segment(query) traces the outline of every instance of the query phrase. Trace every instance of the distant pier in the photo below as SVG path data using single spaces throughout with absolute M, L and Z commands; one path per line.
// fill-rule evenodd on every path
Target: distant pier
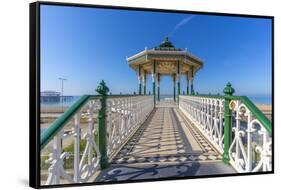
M 41 91 L 40 98 L 40 102 L 43 103 L 55 103 L 66 102 L 73 101 L 74 96 L 61 96 L 61 93 L 60 92 L 52 91 L 43 91 L 42 93 Z

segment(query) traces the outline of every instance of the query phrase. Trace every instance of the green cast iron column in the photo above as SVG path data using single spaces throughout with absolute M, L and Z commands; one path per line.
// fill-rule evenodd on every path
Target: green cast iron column
M 173 95 L 174 99 L 174 102 L 176 102 L 176 88 L 174 84 L 173 91 L 173 93 L 174 97 Z
M 156 104 L 156 100 L 155 89 L 155 81 L 153 81 L 153 88 L 154 102 L 154 106 Z
M 158 103 L 160 100 L 160 74 L 158 74 L 157 81 L 158 79 L 157 93 Z
M 175 79 L 176 81 L 175 75 L 174 73 L 173 78 L 173 98 L 175 103 L 176 101 L 176 82 Z
M 180 80 L 178 80 L 178 101 L 179 103 L 180 90 Z
M 195 95 L 193 83 L 194 77 L 194 66 L 192 66 L 191 69 L 191 81 L 190 79 L 191 87 L 191 95 Z
M 158 93 L 157 91 L 158 95 L 157 93 L 158 98 L 157 96 L 159 102 L 160 100 L 160 86 L 158 86 Z
M 181 88 L 180 75 L 178 77 L 178 102 L 179 104 L 179 100 L 181 92 Z
M 141 95 L 142 91 L 142 85 L 140 81 L 139 83 L 139 95 Z
M 189 95 L 189 83 L 188 74 L 186 77 L 186 84 L 187 82 L 186 87 L 186 94 Z
M 194 92 L 193 83 L 193 79 L 191 79 L 191 95 L 192 95 L 196 94 Z
M 154 59 L 153 63 L 152 72 L 153 87 L 153 91 L 154 101 L 154 106 L 156 103 L 156 97 L 155 86 L 156 72 L 156 62 Z
M 232 94 L 236 91 L 232 88 L 231 83 L 228 82 L 226 86 L 223 91 L 225 95 L 224 98 L 225 98 L 224 105 L 224 146 L 223 159 L 224 163 L 226 163 L 228 164 L 230 159 L 229 156 L 229 149 L 232 139 L 232 132 L 231 130 L 232 126 L 231 111 L 229 107 L 229 106 L 231 99 Z
M 106 132 L 106 105 L 107 93 L 110 91 L 103 80 L 102 81 L 96 90 L 101 96 L 100 102 L 101 104 L 101 109 L 99 110 L 98 117 L 99 126 L 98 133 L 98 142 L 99 150 L 101 155 L 100 160 L 100 168 L 103 169 L 107 168 L 108 164 L 107 149 L 107 144 L 106 139 L 107 141 Z
M 137 94 L 141 95 L 142 91 L 142 87 L 141 74 L 141 65 L 138 65 L 138 77 L 139 89 L 139 93 Z
M 180 89 L 180 84 L 181 74 L 180 76 L 181 73 L 180 68 L 181 70 L 180 63 L 178 60 L 177 65 L 177 76 L 178 86 L 177 101 L 179 103 Z
M 146 95 L 146 73 L 144 70 L 143 77 L 143 94 Z

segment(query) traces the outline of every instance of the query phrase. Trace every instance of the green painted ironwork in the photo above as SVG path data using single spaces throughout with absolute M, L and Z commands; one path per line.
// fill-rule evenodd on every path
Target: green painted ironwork
M 57 119 L 40 135 L 40 150 L 42 150 L 49 141 L 57 134 L 70 119 L 80 110 L 89 99 L 93 98 L 97 98 L 100 96 L 95 96 L 85 95 L 78 99 L 70 108 L 69 108 Z
M 176 88 L 174 84 L 173 91 L 173 97 L 175 103 L 176 100 Z
M 159 45 L 159 48 L 174 48 L 174 45 L 169 41 L 168 37 L 165 37 L 163 42 Z
M 229 156 L 229 149 L 232 139 L 231 135 L 232 135 L 231 127 L 232 123 L 232 118 L 231 120 L 232 115 L 229 106 L 231 99 L 232 94 L 236 91 L 232 88 L 231 83 L 227 83 L 227 84 L 223 91 L 225 95 L 224 108 L 224 146 L 223 159 L 224 163 L 226 163 L 228 164 L 230 159 Z
M 187 79 L 186 92 L 187 95 L 189 95 L 189 80 Z
M 146 85 L 144 85 L 143 89 L 144 87 L 144 95 L 146 95 Z
M 101 101 L 101 108 L 99 111 L 98 115 L 99 127 L 98 133 L 99 139 L 98 137 L 99 145 L 98 143 L 100 154 L 101 154 L 100 161 L 100 165 L 101 169 L 105 169 L 108 165 L 107 149 L 107 145 L 106 138 L 107 140 L 106 131 L 106 105 L 107 93 L 110 91 L 103 80 L 102 81 L 98 87 L 97 86 L 96 92 L 100 94 L 101 96 L 100 103 Z
M 153 82 L 153 90 L 154 102 L 154 106 L 156 104 L 156 100 L 155 87 L 155 82 Z
M 191 95 L 195 95 L 195 93 L 193 83 L 193 78 L 191 81 Z
M 179 103 L 180 90 L 180 78 L 178 81 L 178 99 L 177 97 Z
M 102 97 L 99 95 L 83 95 L 70 107 L 58 118 L 43 132 L 41 133 L 40 138 L 40 150 L 42 150 L 50 141 L 64 126 L 66 124 L 70 121 L 73 117 L 89 100 L 95 99 L 99 99 Z M 125 97 L 132 96 L 139 96 L 137 95 L 131 95 L 125 94 L 127 95 L 109 95 L 106 97 L 111 98 Z
M 179 103 L 180 89 L 180 78 L 181 80 L 180 75 L 181 77 L 180 72 L 180 63 L 181 62 L 177 61 L 177 71 L 178 85 L 177 100 L 178 104 Z
M 141 77 L 141 66 L 139 63 L 138 68 L 138 73 L 139 87 L 139 93 L 137 94 L 141 95 L 142 91 Z
M 155 77 L 156 73 L 156 62 L 154 59 L 153 64 L 153 72 L 152 70 L 153 76 L 153 89 L 154 103 L 155 106 L 156 102 L 156 92 L 155 89 L 156 91 L 155 86 L 155 79 L 156 75 Z
M 142 85 L 143 84 L 139 83 L 139 95 L 143 94 L 142 93 Z
M 109 90 L 106 86 L 104 81 L 102 81 L 96 90 L 100 95 L 85 95 L 81 97 L 70 107 L 58 118 L 40 135 L 40 149 L 41 151 L 61 129 L 69 122 L 78 111 L 82 109 L 82 108 L 89 100 L 94 99 L 100 99 L 101 103 L 101 109 L 99 112 L 99 136 L 104 136 L 104 138 L 99 138 L 99 146 L 101 150 L 101 154 L 106 155 L 104 151 L 106 151 L 106 135 L 105 121 L 106 117 L 105 113 L 106 107 L 106 98 L 109 97 L 115 97 L 113 98 L 131 96 L 133 95 L 114 95 L 106 96 L 109 91 Z M 105 158 L 104 156 L 103 159 Z
M 193 83 L 194 75 L 194 66 L 191 66 L 191 82 L 190 80 L 191 84 L 191 95 L 195 95 L 194 87 Z
M 158 72 L 157 78 L 158 82 L 157 91 L 157 98 L 159 102 L 160 100 L 160 75 Z
M 224 96 L 216 95 L 209 95 L 201 94 L 197 93 L 196 95 L 197 97 L 210 98 L 215 98 L 224 99 Z
M 232 96 L 232 99 L 235 100 L 240 100 L 250 111 L 255 117 L 265 128 L 270 135 L 272 134 L 272 123 L 262 112 L 248 97 L 244 96 Z
M 160 100 L 160 85 L 158 85 L 157 89 L 158 87 L 157 91 L 158 90 L 157 94 L 157 98 L 159 102 Z

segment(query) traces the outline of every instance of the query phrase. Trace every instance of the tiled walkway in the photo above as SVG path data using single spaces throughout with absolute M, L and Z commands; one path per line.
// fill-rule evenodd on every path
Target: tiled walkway
M 96 181 L 128 180 L 173 177 L 216 174 L 231 173 L 235 172 L 232 168 L 222 163 L 221 156 L 214 147 L 209 144 L 209 143 L 196 128 L 191 125 L 189 121 L 176 106 L 165 104 L 158 105 L 147 120 L 137 131 L 117 155 L 112 162 L 109 168 L 101 172 Z

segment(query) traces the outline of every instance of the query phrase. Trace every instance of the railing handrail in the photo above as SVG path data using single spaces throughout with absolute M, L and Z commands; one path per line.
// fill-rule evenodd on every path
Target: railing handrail
M 77 111 L 81 109 L 86 102 L 92 97 L 97 97 L 99 96 L 83 95 L 58 118 L 44 131 L 42 133 L 40 136 L 40 150 L 42 150 L 49 141 L 60 131 L 63 127 L 72 117 Z
M 49 141 L 61 130 L 64 126 L 77 112 L 79 110 L 91 99 L 96 99 L 102 97 L 99 95 L 83 95 L 59 117 L 44 131 L 41 133 L 40 138 L 40 150 L 42 150 Z M 129 97 L 144 96 L 153 96 L 151 95 L 131 95 L 125 94 L 123 95 L 107 95 L 108 98 Z
M 239 100 L 243 102 L 252 113 L 255 117 L 264 127 L 271 136 L 272 132 L 272 123 L 264 114 L 247 96 L 231 96 L 230 99 L 235 100 Z M 199 97 L 206 98 L 219 98 L 223 99 L 224 97 L 225 96 L 211 95 L 180 95 L 183 96 Z
M 264 127 L 271 136 L 272 132 L 272 123 L 264 114 L 247 96 L 232 96 L 231 98 L 233 99 L 242 101 L 247 107 L 255 117 Z
M 203 95 L 199 94 L 201 95 L 195 95 L 197 94 L 193 95 L 189 94 L 190 95 L 183 94 L 179 96 L 189 96 L 194 97 L 209 98 L 213 98 L 224 99 L 224 96 L 222 95 Z

